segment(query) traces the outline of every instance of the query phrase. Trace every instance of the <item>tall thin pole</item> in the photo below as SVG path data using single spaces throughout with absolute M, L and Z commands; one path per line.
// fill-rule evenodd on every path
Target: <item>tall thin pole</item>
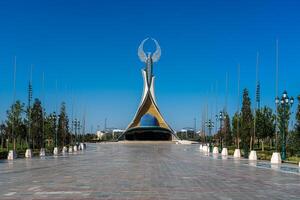
M 55 129 L 55 144 L 56 142 L 55 147 L 57 147 L 58 143 L 57 136 L 58 132 L 57 134 L 57 127 L 58 123 L 57 125 L 58 117 L 57 104 L 57 100 L 56 98 L 55 109 L 56 114 Z M 57 79 L 55 85 L 56 85 L 56 89 L 55 94 L 57 99 L 57 88 L 58 86 Z
M 42 147 L 45 148 L 45 118 L 44 120 L 45 116 L 45 76 L 43 71 L 42 76 L 42 98 L 43 104 L 42 117 L 43 121 L 42 122 Z
M 229 76 L 227 71 L 226 73 L 226 87 L 225 102 L 225 107 L 224 111 L 227 112 L 228 97 L 228 86 Z
M 276 76 L 275 85 L 275 89 L 276 99 L 278 96 L 278 86 L 279 70 L 279 53 L 278 42 L 278 38 L 276 41 Z M 278 110 L 278 105 L 276 102 L 275 107 L 275 132 L 276 148 L 276 152 L 278 152 L 278 118 L 277 114 Z
M 239 130 L 239 125 L 240 111 L 240 107 L 239 109 L 240 105 L 239 106 L 240 102 L 240 64 L 238 64 L 238 85 L 237 83 L 238 87 L 238 92 L 237 90 L 238 94 L 237 109 L 237 115 L 238 113 L 237 122 L 237 148 L 240 149 L 239 142 L 240 135 Z
M 17 71 L 16 62 L 16 55 L 14 58 L 14 69 L 13 84 L 13 105 L 12 109 L 14 109 L 14 107 L 16 96 L 16 69 Z M 12 132 L 13 140 L 13 149 L 15 152 L 16 148 L 15 132 L 15 119 L 13 114 Z

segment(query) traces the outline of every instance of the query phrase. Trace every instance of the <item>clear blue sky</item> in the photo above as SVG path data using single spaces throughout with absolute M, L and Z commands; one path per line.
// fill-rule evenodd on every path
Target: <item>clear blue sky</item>
M 274 107 L 275 87 L 275 40 L 279 39 L 280 64 L 279 89 L 280 94 L 286 87 L 290 95 L 297 96 L 299 92 L 300 80 L 300 14 L 298 1 L 265 1 L 261 0 L 247 1 L 162 1 L 155 0 L 147 1 L 118 1 L 112 0 L 102 1 L 80 0 L 60 1 L 56 0 L 46 1 L 11 1 L 0 1 L 0 119 L 4 119 L 6 110 L 12 101 L 13 91 L 13 57 L 17 56 L 17 99 L 27 102 L 27 87 L 30 74 L 30 65 L 33 64 L 33 97 L 42 97 L 42 73 L 45 72 L 45 104 L 48 112 L 53 111 L 60 101 L 66 101 L 70 116 L 73 104 L 74 116 L 80 117 L 86 112 L 88 130 L 93 125 L 95 131 L 97 125 L 103 127 L 104 119 L 108 117 L 108 126 L 113 127 L 125 128 L 132 118 L 140 101 L 142 90 L 141 70 L 143 66 L 137 56 L 137 48 L 142 39 L 149 36 L 156 38 L 160 43 L 162 50 L 161 60 L 153 66 L 156 77 L 156 95 L 160 109 L 168 122 L 175 129 L 193 125 L 193 118 L 196 117 L 198 128 L 201 116 L 201 112 L 206 105 L 215 113 L 216 107 L 215 83 L 218 82 L 218 110 L 225 105 L 225 83 L 226 71 L 229 75 L 228 110 L 232 113 L 236 110 L 237 100 L 237 63 L 241 64 L 241 89 L 248 87 L 253 102 L 255 89 L 255 67 L 257 50 L 260 55 L 260 75 L 262 103 Z M 58 83 L 57 92 L 55 85 L 56 79 Z M 147 48 L 152 49 L 150 43 Z

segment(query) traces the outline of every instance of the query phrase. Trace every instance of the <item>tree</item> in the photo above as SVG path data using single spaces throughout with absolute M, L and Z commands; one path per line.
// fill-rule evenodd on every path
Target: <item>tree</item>
M 234 141 L 237 148 L 239 148 L 239 145 L 238 145 L 240 138 L 240 133 L 241 121 L 241 117 L 239 113 L 237 111 L 233 117 L 232 122 L 232 137 L 235 138 L 235 141 Z
M 35 99 L 31 111 L 31 118 L 30 122 L 31 130 L 31 143 L 33 148 L 42 148 L 44 143 L 43 138 L 43 109 L 41 103 L 42 102 L 38 99 Z
M 58 128 L 57 132 L 58 136 L 58 141 L 59 145 L 64 146 L 66 145 L 64 144 L 69 144 L 70 140 L 70 136 L 68 122 L 69 124 L 68 116 L 67 116 L 65 103 L 63 102 L 61 105 L 60 113 L 58 121 Z
M 271 140 L 273 138 L 275 131 L 275 117 L 276 117 L 273 113 L 271 109 L 265 106 L 264 108 L 256 110 L 256 121 L 255 125 L 256 129 L 256 135 L 259 141 L 260 139 L 262 143 L 262 151 L 264 151 L 264 141 L 268 138 Z
M 19 138 L 19 140 L 24 139 L 25 138 L 21 138 L 24 136 L 24 125 L 23 116 L 22 116 L 24 112 L 24 104 L 22 103 L 18 100 L 11 106 L 10 110 L 7 111 L 7 118 L 6 122 L 8 133 L 9 133 L 8 136 L 9 141 L 13 141 L 14 145 L 14 150 L 16 146 L 16 139 Z M 26 134 L 26 129 L 25 132 Z
M 248 156 L 251 138 L 253 138 L 253 117 L 251 109 L 251 103 L 248 90 L 246 89 L 244 89 L 243 96 L 243 100 L 241 114 L 241 139 L 242 147 L 244 151 L 244 157 L 247 158 Z
M 232 144 L 232 133 L 231 129 L 230 118 L 228 114 L 229 113 L 225 113 L 224 125 L 223 130 L 224 143 L 226 147 Z
M 56 113 L 53 113 L 49 114 L 49 115 L 45 117 L 44 126 L 44 130 L 45 132 L 44 131 L 45 136 L 44 134 L 45 139 L 47 142 L 48 146 L 50 146 L 50 144 L 54 144 L 56 131 Z
M 293 130 L 288 138 L 288 149 L 292 156 L 296 154 L 296 155 L 300 155 L 300 94 L 298 97 L 298 104 L 296 112 L 296 121 L 294 129 L 294 132 Z

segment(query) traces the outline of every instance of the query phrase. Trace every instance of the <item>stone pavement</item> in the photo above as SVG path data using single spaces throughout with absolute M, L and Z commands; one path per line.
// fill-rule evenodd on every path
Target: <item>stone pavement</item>
M 246 160 L 236 160 L 229 158 L 215 157 L 208 157 L 199 152 L 198 145 L 179 145 L 168 143 L 151 143 L 147 144 L 129 143 L 112 143 L 110 144 L 89 144 L 86 151 L 65 156 L 27 159 L 19 159 L 12 161 L 0 161 L 0 199 L 223 199 L 300 199 L 300 177 L 299 168 L 284 165 L 280 168 L 271 168 L 268 163 L 260 162 L 250 163 Z

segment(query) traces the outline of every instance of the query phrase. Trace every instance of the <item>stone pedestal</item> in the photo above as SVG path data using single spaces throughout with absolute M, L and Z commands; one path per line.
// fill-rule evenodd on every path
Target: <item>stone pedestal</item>
M 26 149 L 25 156 L 27 158 L 31 158 L 32 156 L 32 150 L 30 149 Z
M 256 161 L 257 160 L 257 156 L 256 151 L 252 150 L 250 153 L 249 158 L 249 160 Z
M 299 168 L 300 166 L 300 161 L 299 163 Z
M 62 153 L 64 156 L 67 152 L 67 147 L 65 145 L 62 149 Z
M 73 149 L 75 153 L 76 151 L 77 153 L 78 148 L 77 150 L 77 145 L 74 145 Z
M 214 147 L 213 150 L 213 154 L 218 154 L 219 152 L 218 147 Z
M 58 147 L 54 147 L 53 154 L 55 156 L 59 155 L 58 154 Z
M 71 153 L 73 152 L 73 146 L 69 146 L 68 152 Z
M 13 160 L 16 159 L 17 155 L 16 157 L 16 152 L 14 150 L 10 150 L 8 154 L 7 160 L 8 159 L 9 160 Z
M 281 162 L 282 162 L 280 153 L 276 152 L 273 152 L 271 159 L 271 164 L 281 164 Z
M 234 158 L 241 158 L 241 153 L 240 149 L 235 149 L 234 154 Z
M 40 157 L 45 157 L 46 153 L 45 155 L 45 148 L 41 148 L 40 151 Z
M 221 153 L 223 157 L 224 156 L 228 156 L 228 149 L 227 148 L 223 148 Z

